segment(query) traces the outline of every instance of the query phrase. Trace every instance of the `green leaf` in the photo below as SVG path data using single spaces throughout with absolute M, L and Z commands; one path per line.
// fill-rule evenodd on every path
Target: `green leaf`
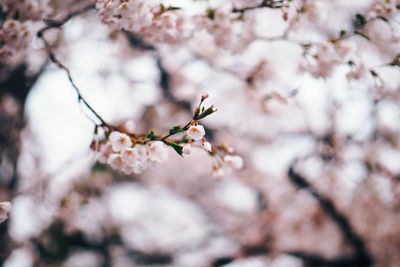
M 183 156 L 183 147 L 175 142 L 173 141 L 164 141 L 166 140 L 162 141 L 167 145 L 171 146 L 180 156 Z
M 197 118 L 199 116 L 200 112 L 200 108 L 198 107 L 196 107 L 195 111 L 194 118 Z
M 355 34 L 357 34 L 369 41 L 370 41 L 370 37 L 367 35 L 363 33 L 356 31 Z
M 379 77 L 378 73 L 376 71 L 372 70 L 370 70 L 371 75 L 374 77 Z
M 345 30 L 341 30 L 340 33 L 340 37 L 341 37 L 345 36 L 347 32 Z
M 366 20 L 364 16 L 358 13 L 358 14 L 355 15 L 355 20 L 354 18 L 353 24 L 356 29 L 359 28 L 360 28 L 366 24 Z
M 208 108 L 195 118 L 197 120 L 203 119 L 204 118 L 208 116 L 217 111 L 218 110 L 214 110 L 214 106 L 212 106 Z
M 169 133 L 172 135 L 173 134 L 179 133 L 184 131 L 180 125 L 175 125 L 177 126 L 174 126 L 169 129 Z
M 389 23 L 389 20 L 386 18 L 382 16 L 378 16 L 377 18 L 382 20 L 387 23 Z
M 214 20 L 215 14 L 215 9 L 210 8 L 206 10 L 207 14 L 207 17 L 211 19 L 212 20 Z
M 106 165 L 98 162 L 96 162 L 93 166 L 91 170 L 93 172 L 106 172 L 108 170 Z
M 175 10 L 179 10 L 182 8 L 174 6 L 171 6 L 166 9 L 172 11 Z
M 146 134 L 146 138 L 150 139 L 159 138 L 161 137 L 159 135 L 158 137 L 152 129 L 147 136 Z

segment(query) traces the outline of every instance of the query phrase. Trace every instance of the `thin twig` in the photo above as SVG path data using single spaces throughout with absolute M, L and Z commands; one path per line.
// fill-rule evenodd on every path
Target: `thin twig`
M 110 129 L 114 129 L 114 127 L 105 122 L 105 121 L 91 106 L 82 95 L 79 88 L 72 78 L 71 73 L 67 66 L 64 65 L 56 56 L 53 49 L 47 40 L 44 36 L 44 33 L 50 29 L 55 28 L 60 28 L 68 21 L 72 18 L 96 7 L 93 3 L 81 9 L 76 11 L 69 14 L 63 19 L 59 21 L 46 20 L 47 26 L 38 31 L 37 36 L 43 40 L 47 52 L 50 60 L 60 68 L 64 70 L 67 74 L 69 80 L 78 95 L 78 102 L 84 104 L 89 110 L 100 122 L 100 124 L 88 116 L 87 116 L 96 126 L 106 127 Z M 83 112 L 85 115 L 87 113 Z

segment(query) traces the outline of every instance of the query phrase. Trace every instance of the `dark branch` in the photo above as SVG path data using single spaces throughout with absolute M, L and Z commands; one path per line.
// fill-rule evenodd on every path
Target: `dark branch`
M 303 189 L 309 192 L 319 204 L 322 209 L 338 227 L 340 231 L 352 246 L 354 250 L 353 255 L 348 257 L 342 257 L 335 259 L 325 259 L 317 255 L 310 254 L 299 252 L 291 252 L 290 254 L 301 258 L 311 266 L 361 266 L 371 266 L 373 261 L 367 250 L 364 242 L 352 227 L 347 217 L 338 211 L 331 200 L 330 200 L 321 194 L 302 176 L 294 170 L 293 164 L 288 171 L 288 175 L 291 182 L 301 189 Z
M 67 73 L 68 78 L 71 84 L 75 90 L 78 96 L 78 102 L 83 104 L 100 122 L 100 124 L 96 122 L 91 118 L 87 116 L 95 125 L 109 128 L 110 130 L 114 128 L 105 122 L 103 118 L 93 109 L 82 95 L 79 88 L 76 84 L 72 78 L 70 71 L 56 56 L 51 46 L 47 40 L 44 36 L 44 33 L 50 29 L 55 28 L 60 28 L 68 21 L 72 18 L 94 8 L 95 6 L 94 4 L 90 4 L 90 5 L 69 14 L 63 19 L 58 21 L 54 21 L 48 20 L 46 22 L 48 25 L 37 32 L 37 36 L 43 40 L 47 52 L 50 60 L 56 65 Z
M 47 26 L 41 29 L 38 33 L 38 37 L 40 37 L 44 34 L 43 33 L 50 29 L 55 28 L 60 28 L 67 22 L 74 17 L 86 12 L 90 10 L 95 8 L 95 4 L 93 3 L 91 4 L 86 6 L 81 9 L 75 11 L 68 14 L 64 19 L 56 21 L 57 20 L 46 20 L 45 18 L 44 22 L 48 25 Z
M 190 112 L 191 112 L 191 106 L 189 102 L 180 100 L 173 95 L 171 91 L 171 80 L 170 75 L 167 70 L 164 66 L 162 62 L 161 56 L 157 49 L 152 45 L 146 42 L 141 38 L 132 32 L 125 30 L 121 30 L 126 36 L 129 42 L 132 47 L 140 49 L 154 52 L 155 54 L 156 61 L 160 76 L 159 85 L 163 92 L 164 96 L 168 101 L 173 103 Z
M 231 11 L 234 13 L 239 13 L 243 14 L 244 12 L 248 10 L 252 10 L 260 8 L 282 8 L 285 4 L 285 0 L 263 0 L 259 5 L 250 7 L 246 7 L 238 9 L 239 8 L 235 8 Z

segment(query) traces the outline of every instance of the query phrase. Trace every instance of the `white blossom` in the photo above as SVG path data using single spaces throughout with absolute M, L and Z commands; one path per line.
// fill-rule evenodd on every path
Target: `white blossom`
M 212 174 L 215 178 L 220 179 L 224 177 L 225 173 L 225 172 L 221 166 L 214 166 L 212 172 Z
M 157 141 L 153 142 L 149 142 L 147 145 L 148 150 L 149 154 L 149 160 L 155 162 L 160 163 L 166 160 L 168 155 L 166 154 L 168 153 L 165 144 L 160 141 Z
M 203 137 L 202 145 L 203 149 L 207 151 L 207 152 L 211 152 L 212 151 L 212 147 L 210 143 L 204 138 Z
M 352 80 L 360 80 L 365 75 L 368 73 L 368 69 L 366 68 L 364 64 L 360 64 L 358 65 L 353 67 L 346 75 L 347 79 Z
M 136 174 L 143 172 L 148 166 L 149 157 L 149 153 L 144 145 L 136 145 L 133 149 L 136 156 L 137 154 L 137 160 L 130 164 L 130 167 L 134 173 L 138 173 Z
M 8 217 L 8 214 L 11 210 L 11 203 L 9 202 L 0 202 L 0 223 L 4 222 Z
M 121 157 L 124 163 L 128 165 L 132 164 L 137 161 L 139 157 L 138 152 L 138 151 L 132 148 L 129 148 L 121 152 Z
M 110 139 L 114 152 L 120 152 L 132 146 L 132 142 L 129 136 L 123 133 L 116 131 L 115 131 L 110 134 Z
M 106 164 L 108 160 L 108 158 L 113 152 L 113 151 L 112 147 L 111 142 L 108 141 L 107 143 L 101 146 L 97 161 L 101 162 L 99 163 Z
M 184 145 L 182 152 L 185 154 L 190 155 L 191 153 L 192 147 L 190 143 L 188 143 Z
M 240 156 L 236 155 L 230 156 L 232 155 L 226 155 L 224 158 L 224 162 L 225 162 L 232 167 L 236 169 L 242 169 L 244 164 L 243 161 L 243 160 Z
M 141 173 L 142 172 L 146 169 L 148 165 L 147 166 L 147 161 L 143 160 L 138 160 L 136 161 L 132 164 L 129 166 L 132 171 L 133 172 L 137 174 Z
M 202 139 L 205 134 L 205 130 L 203 126 L 202 125 L 198 125 L 196 126 L 192 126 L 188 129 L 187 133 L 189 137 L 196 141 Z
M 122 170 L 126 165 L 122 158 L 121 154 L 117 153 L 112 153 L 108 158 L 107 163 L 114 169 L 118 170 Z

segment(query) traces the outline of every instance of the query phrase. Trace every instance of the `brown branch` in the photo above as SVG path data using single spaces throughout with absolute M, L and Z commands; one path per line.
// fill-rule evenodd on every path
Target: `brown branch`
M 72 18 L 83 13 L 87 11 L 95 8 L 95 4 L 93 3 L 83 8 L 69 14 L 63 19 L 58 21 L 48 20 L 44 20 L 48 25 L 43 28 L 39 30 L 37 34 L 38 38 L 42 39 L 43 41 L 50 60 L 56 65 L 67 73 L 68 78 L 71 84 L 75 90 L 78 96 L 78 102 L 83 103 L 86 107 L 100 122 L 99 124 L 91 118 L 84 112 L 83 112 L 95 125 L 103 127 L 107 127 L 109 130 L 114 129 L 114 127 L 105 122 L 105 121 L 91 106 L 82 95 L 79 88 L 72 78 L 71 73 L 67 66 L 64 65 L 56 56 L 53 49 L 47 40 L 44 36 L 44 33 L 50 29 L 55 28 L 59 29 L 68 21 Z
M 231 11 L 234 13 L 238 13 L 243 14 L 245 11 L 250 10 L 267 7 L 268 8 L 281 8 L 286 5 L 284 4 L 285 0 L 264 0 L 259 5 L 250 7 L 246 7 L 238 9 L 239 8 L 235 8 Z
M 162 90 L 164 96 L 166 100 L 173 103 L 187 111 L 191 113 L 191 104 L 187 101 L 177 99 L 173 94 L 171 88 L 171 77 L 169 73 L 162 62 L 162 58 L 158 50 L 153 45 L 148 43 L 139 36 L 132 32 L 123 29 L 122 32 L 124 33 L 132 47 L 144 50 L 153 52 L 156 60 L 157 68 L 158 68 L 160 77 L 159 81 L 159 85 Z
M 353 254 L 349 256 L 345 256 L 332 259 L 326 259 L 318 255 L 296 251 L 288 253 L 300 258 L 309 266 L 336 266 L 334 267 L 355 266 L 366 267 L 372 265 L 373 259 L 368 251 L 364 242 L 360 236 L 355 231 L 351 225 L 348 218 L 345 215 L 338 211 L 333 202 L 323 195 L 318 192 L 306 179 L 294 170 L 294 162 L 288 170 L 288 176 L 291 182 L 299 188 L 305 190 L 317 201 L 321 208 L 338 227 L 343 236 L 345 237 L 352 246 L 354 250 Z
M 39 37 L 43 35 L 43 33 L 50 29 L 55 28 L 60 28 L 67 22 L 74 17 L 95 8 L 95 4 L 93 3 L 86 6 L 81 9 L 75 11 L 68 14 L 64 19 L 56 21 L 57 20 L 52 20 L 48 19 L 47 21 L 45 18 L 44 22 L 48 25 L 47 26 L 41 29 L 38 33 L 38 35 Z

